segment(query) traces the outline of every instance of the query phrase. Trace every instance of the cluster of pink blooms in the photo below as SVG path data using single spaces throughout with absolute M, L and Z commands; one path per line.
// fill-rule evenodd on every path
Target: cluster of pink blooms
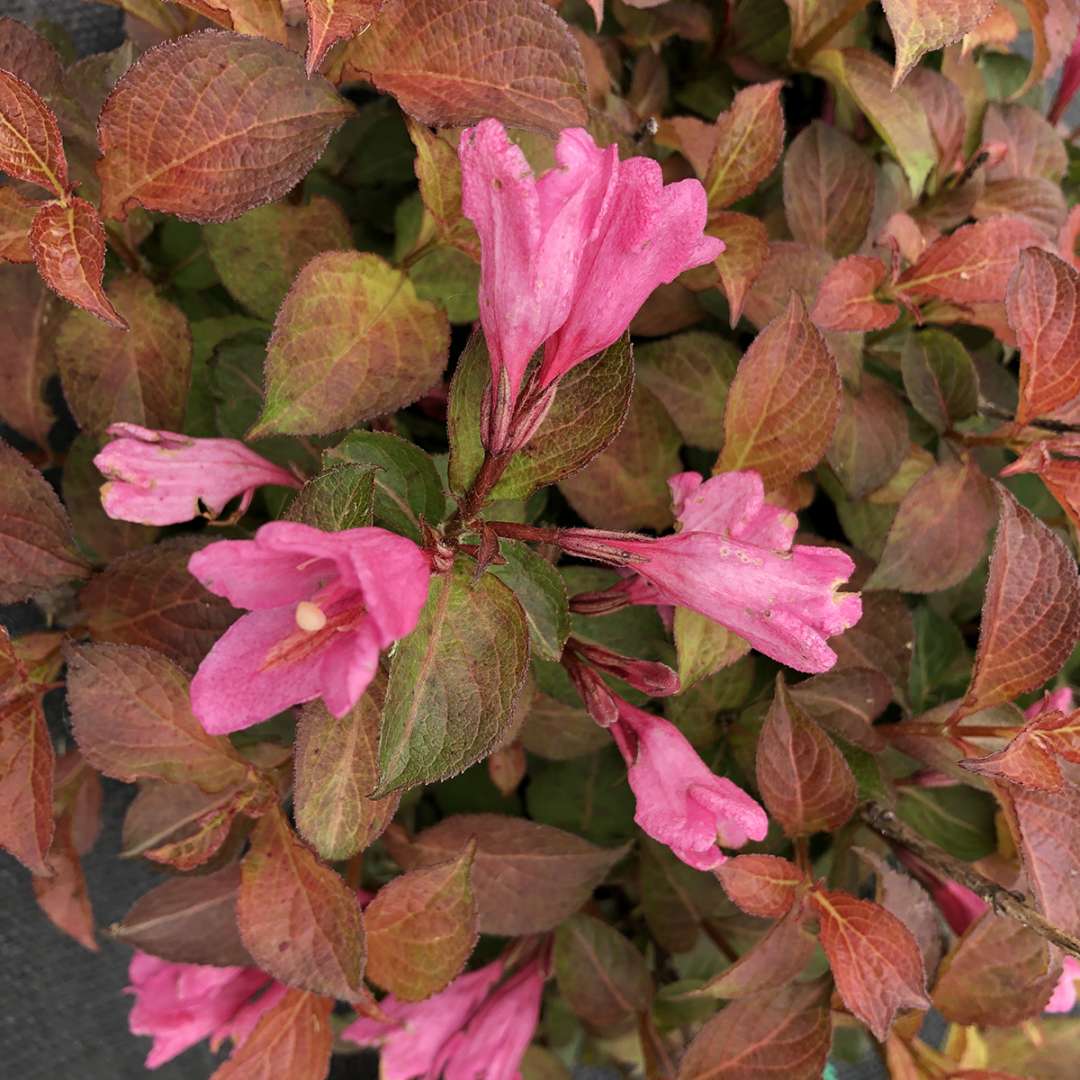
M 503 959 L 459 976 L 444 990 L 418 1003 L 404 1003 L 389 994 L 380 1004 L 387 1021 L 360 1017 L 342 1032 L 342 1037 L 364 1047 L 381 1047 L 380 1076 L 385 1080 L 443 1076 L 447 1080 L 516 1080 L 522 1058 L 535 1032 L 548 967 L 542 952 L 508 975 Z M 128 992 L 136 998 L 128 1020 L 132 1034 L 149 1036 L 154 1040 L 145 1065 L 153 1070 L 207 1038 L 215 1051 L 228 1038 L 237 1048 L 251 1035 L 262 1016 L 282 1000 L 288 988 L 258 969 L 173 963 L 137 951 L 130 964 Z
M 616 145 L 601 150 L 583 128 L 562 131 L 555 152 L 557 166 L 536 179 L 520 148 L 510 141 L 502 124 L 490 118 L 463 132 L 459 146 L 462 175 L 462 209 L 475 225 L 481 242 L 480 316 L 492 369 L 492 388 L 483 438 L 489 450 L 498 454 L 521 446 L 535 430 L 551 400 L 550 390 L 565 373 L 618 340 L 655 287 L 673 281 L 682 271 L 711 262 L 725 249 L 722 241 L 703 234 L 708 212 L 705 191 L 696 179 L 664 186 L 660 165 L 643 156 L 620 161 Z M 545 351 L 532 389 L 532 408 L 518 406 L 530 360 L 542 345 Z

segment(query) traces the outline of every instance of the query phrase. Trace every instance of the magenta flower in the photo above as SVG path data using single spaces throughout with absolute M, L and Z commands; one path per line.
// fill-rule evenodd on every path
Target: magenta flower
M 1055 690 L 1045 692 L 1044 697 L 1027 708 L 1024 712 L 1025 719 L 1033 719 L 1045 713 L 1058 711 L 1068 714 L 1074 711 L 1074 696 L 1071 687 L 1062 687 Z
M 129 1018 L 129 1028 L 133 1034 L 152 1036 L 153 1045 L 146 1061 L 147 1069 L 155 1069 L 204 1039 L 209 1038 L 214 1049 L 227 1036 L 239 1045 L 248 1037 L 262 1015 L 280 1000 L 286 988 L 258 969 L 173 963 L 136 951 L 129 968 L 130 984 L 126 991 L 136 996 Z
M 567 552 L 604 562 L 629 566 L 654 589 L 642 590 L 622 585 L 631 600 L 682 606 L 700 613 L 734 631 L 761 652 L 796 670 L 818 673 L 832 668 L 837 657 L 825 640 L 856 624 L 862 613 L 859 594 L 836 592 L 854 572 L 853 560 L 840 549 L 792 544 L 798 521 L 794 513 L 766 504 L 761 477 L 754 471 L 724 473 L 703 482 L 696 473 L 680 473 L 669 480 L 681 532 L 657 539 L 595 530 L 560 529 L 558 542 Z
M 664 187 L 659 164 L 641 156 L 620 163 L 616 146 L 600 149 L 584 129 L 563 130 L 556 149 L 557 166 L 536 180 L 521 150 L 509 140 L 501 123 L 490 118 L 463 133 L 460 143 L 463 212 L 476 224 L 481 244 L 480 314 L 491 362 L 494 406 L 487 436 L 489 449 L 503 449 L 526 369 L 537 348 L 547 343 L 537 389 L 547 388 L 568 370 L 616 341 L 653 290 L 687 269 L 712 261 L 723 249 L 722 241 L 703 235 L 708 201 L 698 180 L 686 180 Z
M 763 840 L 768 830 L 768 817 L 760 805 L 730 780 L 714 775 L 678 728 L 661 717 L 646 712 L 613 695 L 620 718 L 610 729 L 628 767 L 628 780 L 637 800 L 635 822 L 649 835 L 668 846 L 680 859 L 699 870 L 710 870 L 727 860 L 719 845 L 736 849 L 750 840 Z
M 152 430 L 128 423 L 115 423 L 106 430 L 113 438 L 94 459 L 94 463 L 107 479 L 100 492 L 105 513 L 115 519 L 159 526 L 189 521 L 205 511 L 209 517 L 217 517 L 232 498 L 242 496 L 239 512 L 246 511 L 256 488 L 269 484 L 300 488 L 301 482 L 295 475 L 265 459 L 235 439 L 198 439 L 167 431 Z
M 253 540 L 221 541 L 207 546 L 190 557 L 189 570 L 206 588 L 250 612 L 237 620 L 215 644 L 190 684 L 192 709 L 208 732 L 220 734 L 247 728 L 293 705 L 322 697 L 331 713 L 342 717 L 362 695 L 375 672 L 381 650 L 413 631 L 427 596 L 430 573 L 429 557 L 411 540 L 379 528 L 362 528 L 330 533 L 299 523 L 273 522 L 258 529 Z
M 1070 955 L 1064 955 L 1063 960 L 1063 968 L 1060 978 L 1050 999 L 1044 1009 L 1045 1013 L 1070 1013 L 1077 1003 L 1077 981 L 1080 977 L 1080 960 Z
M 546 972 L 542 960 L 537 957 L 497 987 L 505 969 L 501 959 L 457 978 L 443 991 L 419 1003 L 405 1003 L 389 994 L 379 1005 L 393 1020 L 392 1024 L 361 1017 L 343 1031 L 341 1036 L 362 1046 L 380 1046 L 380 1080 L 408 1080 L 412 1078 L 444 1076 L 446 1080 L 513 1080 L 518 1074 L 520 1061 L 535 1031 Z

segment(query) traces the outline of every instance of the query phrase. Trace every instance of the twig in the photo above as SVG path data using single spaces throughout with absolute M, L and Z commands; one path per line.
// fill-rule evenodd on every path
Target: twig
M 1074 957 L 1080 958 L 1080 940 L 1053 925 L 1026 900 L 1022 894 L 1009 890 L 987 878 L 966 863 L 948 854 L 926 840 L 918 833 L 899 820 L 895 813 L 881 806 L 871 803 L 862 810 L 861 816 L 867 824 L 887 838 L 909 849 L 942 875 L 970 889 L 987 902 L 996 913 L 1009 916 Z
M 1049 418 L 1036 418 L 1025 423 L 1024 427 L 1035 427 L 1058 433 L 1080 433 L 1080 425 L 1059 421 Z M 979 414 L 989 418 L 1011 423 L 1015 423 L 1015 417 L 1007 411 L 985 403 L 979 407 Z

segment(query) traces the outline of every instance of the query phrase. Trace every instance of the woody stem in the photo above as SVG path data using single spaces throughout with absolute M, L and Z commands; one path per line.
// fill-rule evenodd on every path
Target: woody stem
M 490 493 L 498 482 L 510 461 L 512 455 L 508 453 L 496 454 L 486 452 L 480 469 L 459 504 L 456 510 L 445 526 L 444 535 L 451 540 L 456 540 L 464 530 L 465 526 L 483 507 Z
M 926 840 L 918 833 L 902 822 L 893 811 L 871 802 L 861 811 L 861 817 L 866 824 L 891 841 L 912 851 L 941 875 L 968 888 L 987 902 L 996 913 L 1007 915 L 1074 957 L 1080 958 L 1080 940 L 1053 925 L 1025 899 L 1023 895 L 1005 888 L 981 874 L 968 864 L 950 855 Z

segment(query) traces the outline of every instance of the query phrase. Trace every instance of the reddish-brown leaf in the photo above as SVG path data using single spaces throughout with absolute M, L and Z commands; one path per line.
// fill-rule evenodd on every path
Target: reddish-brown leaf
M 586 119 L 584 67 L 580 51 L 568 27 L 543 0 L 520 0 L 510 5 L 501 0 L 389 0 L 371 29 L 351 43 L 345 57 L 346 74 L 370 77 L 378 89 L 395 96 L 403 109 L 424 123 L 441 126 L 465 125 L 491 115 L 511 125 L 556 133 L 565 127 L 584 126 Z
M 876 257 L 853 255 L 840 260 L 827 274 L 821 285 L 811 315 L 815 323 L 823 329 L 845 331 L 867 331 L 885 329 L 899 318 L 900 310 L 896 304 L 878 299 L 876 294 L 886 280 L 888 273 L 886 266 Z
M 111 303 L 102 286 L 106 244 L 104 228 L 96 209 L 83 199 L 73 196 L 67 203 L 53 202 L 43 205 L 34 218 L 29 238 L 34 262 L 42 278 L 58 295 L 114 327 L 127 331 L 128 324 Z
M 734 999 L 781 986 L 792 981 L 801 974 L 816 949 L 816 938 L 804 928 L 802 913 L 795 908 L 774 924 L 769 930 L 731 965 L 694 992 L 693 996 Z
M 1080 437 L 1066 435 L 1052 441 L 1043 441 L 1029 446 L 1017 461 L 1001 472 L 1003 476 L 1021 473 L 1033 473 L 1039 476 L 1050 492 L 1076 526 L 1080 528 L 1080 454 Z
M 1063 541 L 999 485 L 1000 514 L 998 529 L 990 561 L 990 573 L 981 618 L 980 633 L 971 682 L 959 710 L 966 714 L 1004 702 L 1039 686 L 1059 671 L 1080 637 L 1080 586 L 1075 559 Z
M 590 1030 L 602 1033 L 623 1030 L 637 1017 L 649 1010 L 654 993 L 653 981 L 646 962 L 636 947 L 614 927 L 590 915 L 579 913 L 562 923 L 554 936 L 553 963 L 559 991 L 566 1003 Z
M 195 783 L 210 794 L 245 782 L 249 768 L 225 737 L 208 735 L 190 711 L 187 676 L 163 655 L 131 645 L 89 644 L 69 646 L 68 698 L 76 740 L 85 759 L 102 773 L 127 782 L 145 778 Z
M 819 1080 L 826 1063 L 832 1036 L 829 1002 L 830 992 L 827 982 L 818 980 L 811 983 L 801 983 L 744 997 L 727 1006 L 704 1025 L 688 1048 L 680 1064 L 676 1080 L 722 1080 L 729 1077 L 744 1080 L 765 1080 L 780 1075 L 787 1080 Z
M 240 865 L 233 864 L 210 874 L 177 876 L 156 887 L 136 901 L 122 922 L 109 928 L 113 937 L 136 948 L 172 962 L 208 964 L 219 966 L 253 966 L 254 962 L 241 941 L 236 919 L 236 899 L 240 884 Z
M 705 230 L 707 234 L 722 239 L 726 248 L 710 266 L 697 272 L 703 274 L 708 271 L 711 285 L 717 276 L 727 298 L 730 311 L 729 322 L 733 329 L 740 319 L 748 291 L 758 273 L 769 257 L 769 246 L 767 230 L 759 218 L 730 211 L 720 211 L 712 216 Z
M 901 366 L 905 392 L 914 409 L 939 432 L 945 432 L 957 420 L 965 419 L 977 412 L 979 401 L 979 386 L 975 367 L 970 355 L 958 339 L 944 330 L 930 329 L 908 335 L 901 354 Z
M 863 594 L 863 615 L 859 622 L 842 635 L 833 639 L 832 644 L 838 658 L 833 671 L 846 671 L 852 669 L 871 669 L 882 673 L 891 682 L 894 692 L 902 702 L 905 698 L 914 640 L 914 630 L 911 613 L 904 598 L 896 592 L 872 592 Z
M 926 593 L 947 589 L 964 580 L 979 563 L 985 554 L 989 534 L 995 522 L 995 502 L 991 482 L 971 459 L 965 462 L 948 462 L 936 466 L 920 477 L 904 497 L 890 529 L 879 564 L 864 588 Z
M 900 83 L 924 54 L 957 41 L 989 16 L 995 5 L 995 0 L 883 0 L 883 6 L 896 46 L 894 86 Z
M 43 286 L 33 267 L 0 266 L 0 354 L 5 358 L 0 367 L 0 415 L 5 423 L 39 446 L 45 446 L 55 417 L 45 398 L 45 383 L 55 369 L 55 359 L 51 345 L 55 323 L 54 309 L 59 303 L 50 291 Z
M 378 675 L 359 702 L 342 718 L 332 716 L 321 701 L 304 706 L 299 720 L 294 761 L 294 798 L 297 829 L 324 859 L 337 860 L 348 858 L 370 845 L 385 829 L 396 813 L 401 793 L 397 791 L 379 800 L 368 797 L 378 784 L 377 751 L 382 705 L 385 695 L 385 678 Z
M 51 848 L 46 861 L 50 873 L 48 877 L 35 876 L 32 881 L 35 898 L 40 908 L 54 925 L 89 950 L 97 952 L 100 947 L 95 939 L 93 914 L 81 863 L 73 841 L 73 823 L 70 814 L 65 814 L 58 820 Z
M 1080 892 L 1075 885 L 1080 876 L 1080 835 L 1074 823 L 1080 819 L 1080 789 L 1076 784 L 1076 772 L 1065 765 L 1068 781 L 1060 792 L 1045 792 L 1014 786 L 999 785 L 996 792 L 1005 800 L 1014 820 L 1017 843 L 1030 887 L 1042 912 L 1052 924 L 1075 936 L 1080 933 Z
M 364 31 L 376 17 L 387 0 L 304 0 L 308 21 L 307 71 L 310 75 L 318 70 L 332 47 L 339 42 L 356 36 Z
M 820 940 L 829 960 L 838 991 L 848 1009 L 868 1026 L 878 1040 L 883 1042 L 898 1010 L 905 1008 L 928 1008 L 930 1004 L 925 992 L 925 975 L 921 953 L 912 935 L 897 917 L 878 904 L 835 891 L 816 891 L 810 894 L 810 902 L 820 919 Z
M 54 833 L 53 800 L 54 753 L 38 696 L 24 694 L 0 707 L 0 845 L 17 858 L 36 875 L 49 875 L 52 871 L 46 861 Z
M 168 41 L 146 52 L 122 77 L 106 101 L 98 126 L 103 157 L 97 165 L 102 185 L 102 215 L 123 220 L 134 204 L 201 221 L 223 221 L 284 195 L 308 171 L 351 108 L 321 76 L 307 77 L 301 57 L 271 42 L 228 32 L 206 31 Z
M 282 812 L 276 808 L 261 818 L 252 836 L 251 847 L 242 864 L 242 879 L 237 901 L 237 916 L 243 942 L 259 966 L 285 983 L 346 1000 L 356 1000 L 364 996 L 363 979 L 365 951 L 363 923 L 358 899 L 342 878 L 322 862 L 296 836 Z
M 407 872 L 381 888 L 364 913 L 368 952 L 366 975 L 370 981 L 402 1000 L 420 1001 L 445 988 L 461 971 L 477 941 L 476 906 L 470 879 L 475 847 L 471 841 L 457 858 Z
M 42 203 L 25 197 L 11 185 L 0 186 L 0 261 L 19 263 L 33 262 L 29 236 L 30 227 Z
M 1045 251 L 1028 249 L 1022 252 L 1008 286 L 1006 307 L 1009 323 L 1016 335 L 1021 354 L 1020 375 L 1020 395 L 1016 413 L 1017 422 L 1023 424 L 1071 402 L 1080 395 L 1080 365 L 1075 361 L 1080 352 L 1080 273 L 1066 262 Z
M 197 829 L 208 815 L 227 806 L 232 800 L 235 789 L 209 794 L 194 784 L 163 781 L 143 781 L 125 814 L 123 824 L 121 858 L 138 857 L 146 852 L 184 839 Z
M 20 453 L 4 443 L 0 442 L 0 537 L 0 603 L 13 603 L 62 584 L 89 576 L 90 569 L 76 549 L 69 520 L 56 494 L 40 472 Z
M 406 124 L 417 151 L 414 165 L 424 205 L 434 219 L 442 240 L 462 251 L 476 261 L 480 261 L 480 246 L 478 234 L 472 222 L 463 216 L 461 204 L 461 167 L 455 148 L 449 140 L 430 130 L 427 126 L 409 118 Z
M 1063 141 L 1054 128 L 1039 111 L 1024 105 L 1000 104 L 995 102 L 988 106 L 983 123 L 983 143 L 1003 146 L 1005 152 L 987 170 L 987 178 L 993 181 L 1021 178 L 1045 179 L 1059 185 L 1068 168 L 1068 157 Z
M 835 362 L 821 336 L 809 318 L 802 300 L 792 293 L 785 311 L 764 328 L 744 355 L 731 385 L 725 410 L 725 442 L 714 472 L 751 468 L 760 472 L 767 487 L 776 487 L 817 464 L 830 442 L 841 404 L 841 385 Z
M 514 817 L 492 814 L 464 814 L 451 816 L 409 840 L 397 827 L 390 827 L 383 840 L 396 861 L 408 870 L 456 857 L 470 838 L 476 837 L 477 849 L 472 871 L 472 884 L 478 907 L 478 927 L 481 932 L 502 935 L 536 934 L 550 929 L 579 909 L 626 851 L 626 847 L 603 849 L 563 830 Z
M 1041 1012 L 1056 984 L 1061 969 L 1051 962 L 1050 947 L 1044 938 L 1014 920 L 988 913 L 967 931 L 945 959 L 932 993 L 933 1005 L 949 1020 L 961 1024 L 985 1026 L 1012 1026 Z
M 711 133 L 713 147 L 703 181 L 708 197 L 710 212 L 721 210 L 753 192 L 772 171 L 779 159 L 783 148 L 784 118 L 779 96 L 784 83 L 777 81 L 749 85 L 738 92 L 730 108 L 719 116 Z
M 1080 712 L 1064 713 L 1055 710 L 1042 713 L 1027 722 L 1002 750 L 983 757 L 967 759 L 961 762 L 962 766 L 982 775 L 1003 779 L 1024 787 L 1047 791 L 1059 791 L 1066 782 L 1056 757 L 1080 765 Z
M 879 672 L 867 669 L 852 668 L 847 670 L 835 670 L 803 680 L 789 688 L 789 693 L 813 720 L 843 739 L 872 753 L 878 753 L 885 749 L 887 741 L 872 725 L 892 700 L 892 692 L 887 678 Z
M 1031 30 L 1033 59 L 1027 79 L 1012 93 L 1014 98 L 1020 98 L 1041 81 L 1050 77 L 1059 69 L 1065 60 L 1076 35 L 1076 30 L 1080 16 L 1080 7 L 1075 0 L 1022 0 L 1027 11 Z
M 254 1030 L 239 1049 L 235 1050 L 229 1060 L 215 1071 L 209 1080 L 280 1080 L 284 1077 L 294 1080 L 324 1080 L 329 1072 L 334 1033 L 331 1017 L 334 1000 L 291 988 L 276 1005 L 261 1016 Z
M 171 0 L 190 9 L 222 27 L 243 34 L 266 38 L 283 45 L 287 43 L 286 27 L 280 0 Z
M 64 197 L 68 188 L 67 162 L 58 123 L 55 114 L 30 85 L 9 71 L 0 70 L 0 170 L 16 178 L 30 182 L 48 190 L 58 197 Z
M 791 836 L 836 829 L 850 818 L 856 806 L 858 797 L 856 781 L 840 752 L 820 728 L 793 700 L 784 682 L 782 674 L 778 674 L 773 699 L 758 741 L 756 761 L 757 786 L 769 812 Z
M 866 235 L 874 205 L 875 171 L 872 161 L 860 147 L 837 127 L 814 121 L 792 140 L 784 159 L 783 174 L 783 193 L 786 218 L 793 237 L 798 241 L 822 249 L 839 258 L 851 254 L 858 249 Z
M 805 882 L 805 875 L 795 864 L 786 859 L 770 855 L 741 855 L 727 860 L 716 870 L 716 874 L 731 900 L 747 914 L 764 918 L 781 918 L 790 910 L 795 900 L 799 886 Z
M 911 445 L 906 412 L 895 390 L 884 380 L 866 374 L 857 393 L 844 389 L 840 413 L 825 457 L 851 498 L 861 498 L 885 484 L 897 471 L 907 455 Z
M 161 652 L 188 671 L 194 671 L 211 647 L 238 614 L 225 600 L 210 593 L 187 571 L 187 560 L 203 545 L 200 539 L 188 536 L 171 539 L 133 552 L 118 559 L 90 582 L 79 596 L 92 638 L 99 641 L 142 646 Z
M 179 430 L 182 424 L 190 380 L 191 360 L 191 335 L 186 317 L 176 306 L 159 296 L 149 280 L 133 273 L 111 281 L 106 294 L 129 331 L 105 323 L 81 311 L 68 311 L 57 332 L 55 351 L 65 398 L 82 430 L 100 437 L 111 422 L 125 421 L 156 429 Z
M 296 278 L 277 315 L 266 358 L 264 408 L 248 438 L 272 434 L 324 434 L 400 408 L 416 400 L 438 380 L 445 368 L 450 330 L 445 311 L 437 304 L 420 299 L 406 274 L 370 252 L 327 252 L 311 260 Z
M 1002 216 L 962 227 L 949 235 L 943 236 L 930 245 L 916 263 L 903 272 L 897 282 L 897 290 L 913 300 L 937 298 L 961 304 L 977 302 L 999 302 L 1005 299 L 1007 287 L 1020 253 L 1029 246 L 1043 247 L 1047 242 L 1044 233 L 1029 221 L 1016 217 Z

